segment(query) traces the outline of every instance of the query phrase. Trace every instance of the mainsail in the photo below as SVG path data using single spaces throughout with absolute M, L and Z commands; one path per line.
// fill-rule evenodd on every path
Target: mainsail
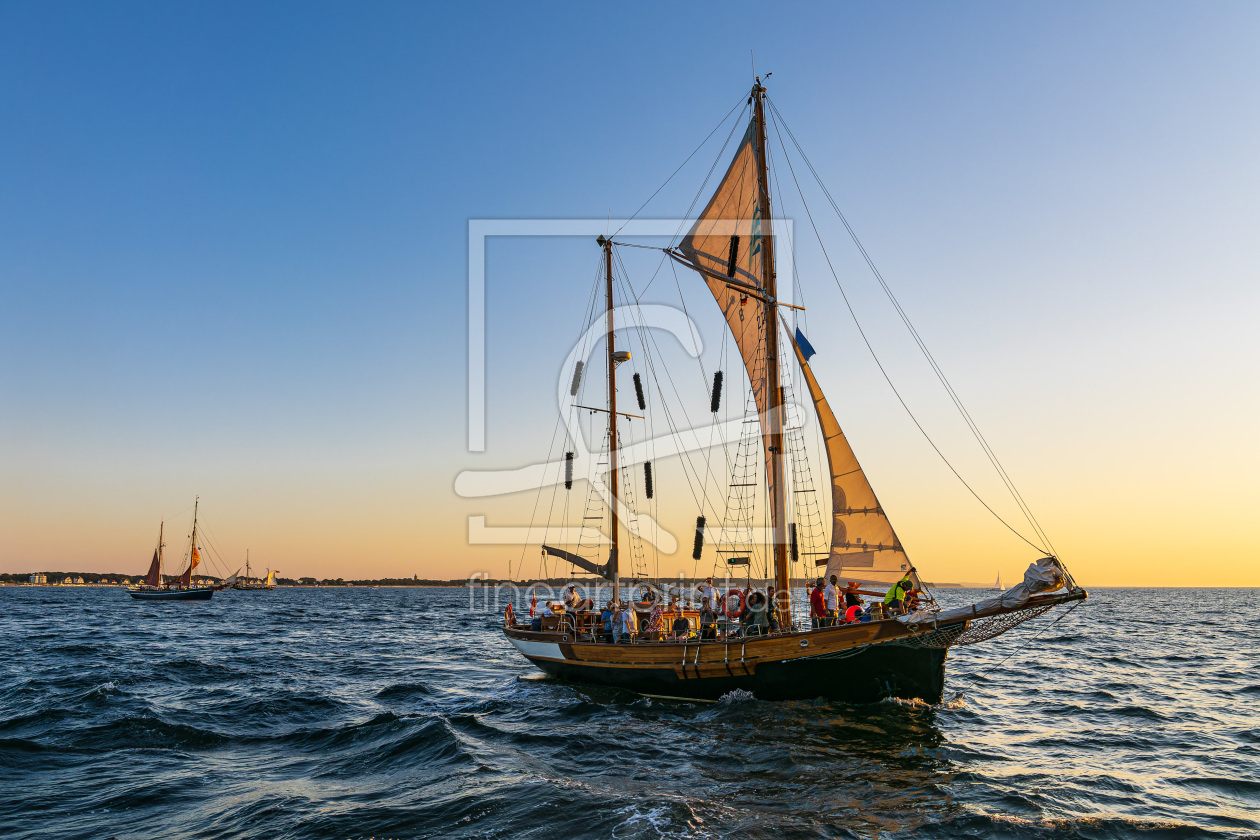
M 841 582 L 850 581 L 891 585 L 909 573 L 918 585 L 913 567 L 862 469 L 812 371 L 802 345 L 809 346 L 798 330 L 792 345 L 815 407 L 823 436 L 832 488 L 832 538 L 825 576 L 835 574 Z
M 158 549 L 155 549 L 153 555 L 151 563 L 145 581 L 148 586 L 159 586 L 161 582 L 160 579 L 160 561 Z
M 684 263 L 701 274 L 722 311 L 738 347 L 750 381 L 762 426 L 766 460 L 769 464 L 769 413 L 771 406 L 766 369 L 766 318 L 771 316 L 764 296 L 763 261 L 766 252 L 760 206 L 758 172 L 760 162 L 755 121 L 751 122 L 726 173 L 708 204 L 678 248 Z M 773 470 L 767 469 L 767 476 L 773 477 Z
M 191 580 L 193 571 L 200 562 L 200 554 L 196 544 L 197 536 L 196 505 L 195 504 L 193 525 L 190 540 L 190 545 L 189 566 L 180 577 L 178 581 L 179 585 L 185 588 L 191 586 Z

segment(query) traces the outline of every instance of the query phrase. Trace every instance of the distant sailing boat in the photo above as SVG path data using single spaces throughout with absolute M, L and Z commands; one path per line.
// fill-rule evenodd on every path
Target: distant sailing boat
M 265 579 L 252 578 L 248 550 L 247 548 L 246 569 L 246 574 L 244 579 L 234 582 L 231 588 L 241 591 L 258 591 L 271 590 L 275 588 L 275 576 L 276 572 L 268 569 Z
M 144 600 L 207 600 L 211 598 L 215 588 L 210 586 L 194 585 L 192 581 L 192 572 L 200 562 L 200 554 L 197 544 L 197 500 L 194 505 L 194 516 L 188 557 L 189 565 L 183 572 L 168 582 L 162 573 L 164 540 L 164 520 L 160 526 L 159 538 L 144 584 L 128 587 L 128 592 L 133 599 Z
M 994 586 L 985 591 L 1003 592 L 1005 589 L 1001 582 L 1000 572 L 999 572 Z
M 718 541 L 719 564 L 748 567 L 754 561 L 773 574 L 774 588 L 759 592 L 751 581 L 726 593 L 707 591 L 719 601 L 703 613 L 692 607 L 690 591 L 647 579 L 641 523 L 665 505 L 658 499 L 636 510 L 630 468 L 642 469 L 646 498 L 654 498 L 649 444 L 622 443 L 618 420 L 644 417 L 618 411 L 617 368 L 632 357 L 616 343 L 637 338 L 649 362 L 642 371 L 668 377 L 631 308 L 614 312 L 615 247 L 630 245 L 599 236 L 603 264 L 592 302 L 604 297 L 603 313 L 593 306 L 581 328 L 598 330 L 607 373 L 605 406 L 574 403 L 566 410 L 605 413 L 594 425 L 605 442 L 585 464 L 593 493 L 582 518 L 604 523 L 564 529 L 577 552 L 543 544 L 539 580 L 548 579 L 547 557 L 557 557 L 610 583 L 613 603 L 625 607 L 614 627 L 626 643 L 613 644 L 599 612 L 547 603 L 541 616 L 518 622 L 510 605 L 504 617 L 503 636 L 531 663 L 553 676 L 669 697 L 715 698 L 739 688 L 764 699 L 830 698 L 863 703 L 889 697 L 941 701 L 948 648 L 990 639 L 1055 606 L 1088 597 L 1055 556 L 1046 555 L 1030 566 L 1022 583 L 1001 596 L 947 611 L 938 606 L 894 531 L 808 362 L 814 351 L 800 330 L 788 331 L 784 316 L 802 308 L 779 300 L 767 140 L 767 96 L 758 77 L 748 101 L 752 113 L 735 155 L 707 205 L 677 248 L 660 249 L 675 262 L 700 275 L 722 311 L 746 373 L 748 393 L 740 448 L 733 459 L 726 450 L 713 459 L 732 479 L 725 492 L 727 516 Z M 793 609 L 793 569 L 798 584 L 820 573 L 878 599 L 859 622 L 833 618 L 813 623 L 804 608 Z M 800 430 L 809 412 L 816 422 L 825 459 L 826 488 L 819 494 L 806 467 L 810 453 Z M 707 517 L 720 508 L 701 497 L 692 558 L 701 560 Z M 798 406 L 788 398 L 796 369 L 811 399 Z M 695 471 L 694 486 L 708 487 L 708 475 L 681 458 L 679 469 Z M 710 396 L 716 422 L 723 374 L 718 370 Z M 638 603 L 623 597 L 624 574 L 644 596 Z M 580 360 L 564 396 L 578 396 L 583 364 Z M 638 409 L 647 413 L 641 374 L 633 375 Z M 565 488 L 573 487 L 574 451 L 565 458 Z M 821 504 L 809 500 L 817 494 L 830 506 L 830 535 Z M 760 504 L 764 528 L 751 521 L 753 504 Z M 621 268 L 628 301 L 638 298 Z M 666 418 L 676 439 L 689 434 Z M 860 409 L 863 399 L 845 397 L 848 408 Z M 592 529 L 601 539 L 582 543 Z

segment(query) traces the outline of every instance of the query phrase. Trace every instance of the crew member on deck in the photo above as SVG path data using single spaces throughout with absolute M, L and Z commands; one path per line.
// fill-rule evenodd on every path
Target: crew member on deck
M 908 575 L 888 590 L 883 602 L 886 611 L 890 610 L 894 614 L 899 614 L 903 612 L 905 602 L 908 594 L 913 588 Z
M 706 596 L 703 600 L 699 618 L 700 638 L 704 640 L 716 639 L 716 629 L 717 615 L 709 598 Z
M 614 631 L 616 643 L 630 643 L 632 634 L 637 630 L 636 625 L 637 621 L 635 612 L 628 607 L 624 607 L 617 612 L 614 618 Z
M 556 615 L 552 608 L 552 603 L 549 601 L 545 601 L 541 610 L 531 623 L 531 630 L 542 631 L 542 622 L 544 618 Z
M 613 619 L 614 615 L 613 604 L 610 600 L 606 605 L 601 615 L 602 640 L 608 643 L 613 642 Z
M 571 613 L 594 609 L 593 600 L 589 598 L 583 599 L 576 593 L 575 585 L 569 585 L 564 597 L 566 609 Z
M 827 625 L 832 626 L 838 623 L 838 618 L 840 614 L 839 605 L 839 592 L 837 584 L 839 579 L 834 574 L 830 576 L 829 581 L 824 591 L 824 602 L 828 620 Z
M 858 589 L 859 584 L 855 581 L 849 581 L 844 595 L 846 614 L 848 608 L 854 606 L 863 606 L 863 600 L 860 596 Z
M 817 582 L 809 584 L 809 597 L 811 621 L 812 628 L 816 629 L 827 626 L 827 617 L 823 591 L 824 582 L 822 578 L 818 578 Z
M 750 636 L 766 635 L 769 630 L 769 621 L 766 595 L 759 592 L 752 592 L 748 599 L 748 605 L 745 610 L 742 621 L 744 636 Z
M 712 577 L 708 577 L 699 588 L 702 600 L 707 599 L 711 605 L 716 604 L 717 600 L 717 591 L 714 587 Z

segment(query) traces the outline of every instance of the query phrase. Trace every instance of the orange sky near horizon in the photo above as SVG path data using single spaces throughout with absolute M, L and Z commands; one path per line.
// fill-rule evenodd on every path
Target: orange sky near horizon
M 28 6 L 0 55 L 0 159 L 7 175 L 0 202 L 0 572 L 144 572 L 163 517 L 172 558 L 180 556 L 194 496 L 220 558 L 204 570 L 228 575 L 245 562 L 295 578 L 536 576 L 538 545 L 469 545 L 470 517 L 496 528 L 530 526 L 533 492 L 464 499 L 454 489 L 461 472 L 519 468 L 547 459 L 564 361 L 583 328 L 600 254 L 591 237 L 498 237 L 485 247 L 486 451 L 468 451 L 470 220 L 614 219 L 634 213 L 660 221 L 684 214 L 715 160 L 749 93 L 748 16 L 671 6 L 672 26 L 640 14 L 595 40 L 581 17 L 521 7 L 492 27 L 435 30 L 420 7 L 378 6 L 331 11 L 314 41 L 278 17 L 260 29 L 210 6 L 140 25 L 104 5 L 67 17 Z M 914 9 L 836 4 L 758 21 L 756 63 L 774 71 L 769 97 L 848 220 L 842 226 L 797 159 L 771 138 L 776 219 L 794 222 L 792 287 L 805 311 L 793 315 L 819 354 L 810 362 L 906 551 L 926 581 L 1012 584 L 1038 555 L 980 507 L 926 443 L 884 382 L 848 315 L 849 302 L 898 391 L 969 485 L 1020 532 L 1029 530 L 875 280 L 845 227 L 851 226 L 1082 586 L 1260 586 L 1260 253 L 1255 244 L 1260 221 L 1260 4 L 1078 7 L 924 4 Z M 625 269 L 646 303 L 676 306 L 681 293 L 704 341 L 703 370 L 668 338 L 660 373 L 679 375 L 678 403 L 705 414 L 708 377 L 721 366 L 737 406 L 739 370 L 726 352 L 716 305 L 697 277 L 659 268 L 660 253 L 625 248 Z M 698 566 L 689 556 L 697 504 L 676 461 L 657 463 L 662 522 L 679 547 L 658 562 L 662 576 L 712 571 L 713 546 Z M 694 31 L 727 48 L 696 53 Z

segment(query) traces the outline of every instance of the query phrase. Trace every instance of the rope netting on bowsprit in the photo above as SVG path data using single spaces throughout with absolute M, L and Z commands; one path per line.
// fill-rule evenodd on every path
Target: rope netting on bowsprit
M 929 624 L 908 624 L 910 630 L 923 629 L 913 636 L 898 642 L 902 644 L 922 647 L 941 648 L 975 644 L 998 636 L 1029 620 L 1037 617 L 1052 609 L 1054 605 L 1042 605 L 1000 615 L 976 620 L 965 626 L 959 624 L 944 628 L 925 629 Z

